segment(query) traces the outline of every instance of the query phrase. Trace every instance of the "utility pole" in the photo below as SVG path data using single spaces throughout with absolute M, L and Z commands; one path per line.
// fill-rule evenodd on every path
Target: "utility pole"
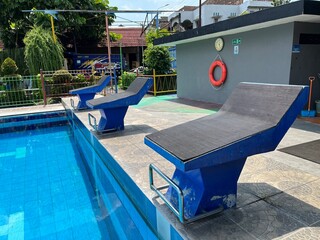
M 201 0 L 199 0 L 199 14 L 198 27 L 201 27 L 202 23 L 201 22 L 202 15 L 201 17 L 202 14 L 201 9 Z
M 110 42 L 109 29 L 108 12 L 105 12 L 105 16 L 106 28 L 107 41 L 108 57 L 108 68 L 110 76 L 111 77 L 112 77 L 112 73 L 111 60 L 111 51 Z M 113 87 L 112 84 L 112 80 L 111 83 L 111 88 Z M 107 92 L 104 92 L 104 96 L 106 93 Z

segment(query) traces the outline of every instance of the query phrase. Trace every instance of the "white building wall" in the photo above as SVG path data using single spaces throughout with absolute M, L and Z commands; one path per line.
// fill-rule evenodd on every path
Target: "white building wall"
M 251 11 L 255 11 L 260 10 L 264 8 L 268 8 L 273 7 L 272 2 L 264 1 L 252 1 L 248 0 L 243 3 L 244 4 L 239 5 L 240 10 L 240 14 L 246 11 L 250 12 Z
M 191 11 L 184 11 L 182 12 L 181 13 L 181 23 L 186 20 L 190 20 L 192 23 L 193 19 L 193 12 Z
M 202 7 L 202 26 L 214 23 L 215 21 L 213 17 L 215 13 L 215 15 L 219 14 L 219 16 L 221 16 L 218 20 L 218 21 L 222 21 L 228 19 L 231 15 L 232 14 L 236 14 L 234 15 L 239 16 L 239 6 L 233 5 L 229 5 L 227 8 L 226 5 L 205 5 L 203 6 Z
M 221 16 L 217 21 L 222 21 L 232 17 L 240 16 L 243 12 L 248 12 L 248 13 L 266 8 L 273 7 L 271 2 L 267 1 L 260 1 L 244 0 L 243 4 L 239 5 L 202 5 L 202 26 L 214 23 L 215 21 L 213 17 L 214 12 L 216 15 L 217 13 Z M 181 11 L 181 23 L 186 20 L 189 20 L 193 23 L 193 27 L 196 28 L 196 22 L 199 18 L 199 10 L 198 8 L 192 11 Z M 177 12 L 172 14 L 167 18 L 170 20 L 176 18 L 172 23 L 173 27 L 174 23 L 179 21 L 177 17 L 178 16 Z

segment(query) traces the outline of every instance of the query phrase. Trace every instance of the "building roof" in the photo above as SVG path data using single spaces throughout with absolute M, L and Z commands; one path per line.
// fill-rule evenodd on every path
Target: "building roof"
M 212 4 L 217 5 L 239 5 L 243 3 L 243 0 L 209 0 L 205 1 L 202 5 L 214 5 Z
M 182 8 L 178 10 L 178 12 L 185 11 L 192 11 L 198 8 L 197 6 L 183 6 Z
M 0 49 L 4 49 L 4 45 L 2 41 L 0 39 Z
M 205 1 L 202 5 L 239 5 L 243 3 L 243 0 L 209 0 Z M 272 0 L 255 0 L 253 1 L 268 2 L 272 2 Z
M 320 23 L 320 1 L 302 0 L 294 2 L 288 4 L 263 10 L 226 20 L 190 30 L 154 40 L 154 45 L 161 45 L 174 46 L 180 44 L 216 37 L 224 35 L 229 35 L 247 31 L 269 27 L 292 22 L 316 22 Z
M 123 44 L 122 45 L 122 47 L 129 47 L 146 46 L 146 43 L 145 36 L 143 33 L 141 36 L 142 30 L 141 28 L 134 28 L 120 27 L 118 28 L 110 28 L 109 31 L 112 32 L 123 35 L 122 36 L 122 39 L 116 42 L 111 43 L 111 47 L 119 47 L 119 43 Z

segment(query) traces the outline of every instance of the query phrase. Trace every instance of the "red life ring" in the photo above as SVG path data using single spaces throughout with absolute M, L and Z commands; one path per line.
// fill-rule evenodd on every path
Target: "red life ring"
M 212 85 L 218 87 L 222 85 L 226 79 L 227 73 L 227 69 L 225 64 L 220 60 L 215 60 L 211 65 L 209 69 L 209 78 Z M 220 79 L 216 80 L 214 77 L 214 71 L 217 66 L 219 66 L 221 69 L 221 75 Z

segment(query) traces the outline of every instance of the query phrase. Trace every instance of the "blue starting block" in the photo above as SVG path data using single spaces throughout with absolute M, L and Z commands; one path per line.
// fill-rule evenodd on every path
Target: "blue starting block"
M 87 108 L 86 101 L 94 98 L 96 93 L 100 92 L 107 86 L 111 79 L 111 76 L 102 76 L 100 80 L 97 83 L 97 84 L 91 86 L 70 90 L 69 93 L 73 95 L 77 95 L 79 99 L 78 105 L 77 105 L 76 109 L 81 110 L 81 109 L 85 109 Z M 72 101 L 71 104 L 74 109 L 74 105 Z
M 124 118 L 128 109 L 129 105 L 137 105 L 153 84 L 153 78 L 138 77 L 132 82 L 125 92 L 120 93 L 111 95 L 87 101 L 86 103 L 89 108 L 94 109 L 99 109 L 101 116 L 99 123 L 97 124 L 94 116 L 89 113 L 89 124 L 98 132 L 104 132 L 114 130 L 124 130 Z M 94 123 L 90 122 L 93 118 Z
M 145 144 L 150 147 L 175 165 L 176 169 L 171 179 L 154 165 L 150 164 L 150 186 L 166 203 L 179 218 L 180 222 L 189 222 L 235 206 L 237 194 L 237 182 L 248 156 L 271 151 L 275 149 L 302 109 L 307 101 L 308 95 L 308 87 L 301 86 L 248 83 L 240 83 L 221 108 L 218 113 L 153 133 L 145 137 Z M 168 182 L 168 186 L 156 187 L 153 182 L 153 176 L 154 170 Z M 162 191 L 167 188 L 166 194 Z

